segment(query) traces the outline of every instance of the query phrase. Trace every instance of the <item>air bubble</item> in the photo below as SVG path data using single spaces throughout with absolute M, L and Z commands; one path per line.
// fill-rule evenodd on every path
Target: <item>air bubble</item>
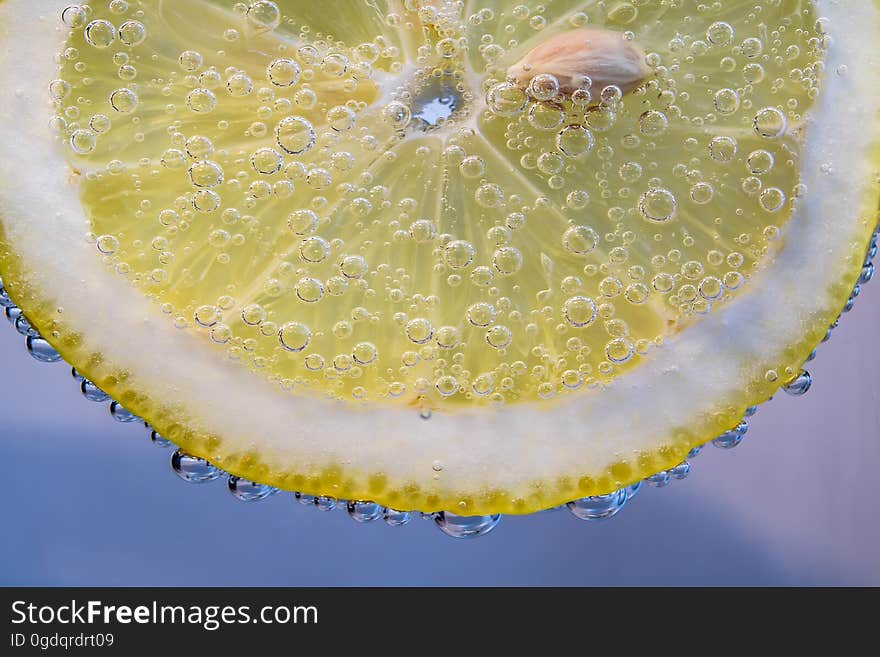
M 716 161 L 721 162 L 728 162 L 734 159 L 736 155 L 738 147 L 736 140 L 734 138 L 726 136 L 712 138 L 709 147 L 710 156 Z
M 651 222 L 660 223 L 664 223 L 669 221 L 674 218 L 676 212 L 677 204 L 675 197 L 669 190 L 662 188 L 654 188 L 643 194 L 640 200 L 639 207 L 643 217 Z
M 546 101 L 553 100 L 560 93 L 560 87 L 558 79 L 550 73 L 543 73 L 534 76 L 529 83 L 527 88 L 529 95 L 538 101 Z
M 101 49 L 109 47 L 114 42 L 116 35 L 116 30 L 112 23 L 102 19 L 92 21 L 86 26 L 84 34 L 87 43 L 94 47 Z
M 147 34 L 144 24 L 136 20 L 128 20 L 120 25 L 118 33 L 120 41 L 127 46 L 132 47 L 139 45 L 145 41 Z
M 475 255 L 475 250 L 472 244 L 463 240 L 455 240 L 446 245 L 443 253 L 446 264 L 453 269 L 461 269 L 466 267 L 473 262 Z
M 503 349 L 509 346 L 512 341 L 512 332 L 508 327 L 501 325 L 497 325 L 487 330 L 485 338 L 487 343 L 492 347 L 496 349 Z
M 277 492 L 279 490 L 269 485 L 257 483 L 246 479 L 230 476 L 227 481 L 227 488 L 234 497 L 242 501 L 249 502 L 257 501 L 265 499 Z
M 734 113 L 739 109 L 741 102 L 739 94 L 734 89 L 725 88 L 716 92 L 714 98 L 714 105 L 716 110 L 723 115 L 729 115 Z
M 734 34 L 734 30 L 732 26 L 725 22 L 718 21 L 710 25 L 706 34 L 709 42 L 716 46 L 722 47 L 730 45 L 733 39 Z
M 773 107 L 767 107 L 758 111 L 755 116 L 753 122 L 755 131 L 761 136 L 765 138 L 779 138 L 784 134 L 787 128 L 787 121 L 785 116 L 781 110 Z
M 189 92 L 186 97 L 186 104 L 189 109 L 196 113 L 207 113 L 212 111 L 216 105 L 217 100 L 215 95 L 210 89 L 204 88 L 198 88 Z
M 219 164 L 215 162 L 207 160 L 202 160 L 191 165 L 188 171 L 191 183 L 196 187 L 205 188 L 210 188 L 215 187 L 222 183 L 224 178 L 223 171 Z
M 70 28 L 74 28 L 81 27 L 85 22 L 87 17 L 86 13 L 80 5 L 71 5 L 62 10 L 61 19 L 64 25 Z
M 172 454 L 171 461 L 171 466 L 176 475 L 185 481 L 192 483 L 205 483 L 218 478 L 223 472 L 204 459 L 187 454 L 181 450 L 177 450 Z
M 569 125 L 557 134 L 557 148 L 568 157 L 577 157 L 586 153 L 592 150 L 594 146 L 594 138 L 591 132 L 582 126 L 576 125 Z
M 260 174 L 269 175 L 277 173 L 281 168 L 283 161 L 281 154 L 271 148 L 265 147 L 257 150 L 251 156 L 251 164 L 254 170 Z
M 110 94 L 109 101 L 114 110 L 121 113 L 126 114 L 133 112 L 136 108 L 138 104 L 138 96 L 131 90 L 126 88 L 122 88 L 114 91 Z
M 588 297 L 582 296 L 574 296 L 565 301 L 563 305 L 563 314 L 567 322 L 574 327 L 580 328 L 588 326 L 594 322 L 598 314 L 598 309 L 594 300 Z
M 656 110 L 648 110 L 641 115 L 639 119 L 640 132 L 644 135 L 653 137 L 658 136 L 664 133 L 668 126 L 668 118 L 664 113 Z
M 513 117 L 522 113 L 526 108 L 528 104 L 528 97 L 525 91 L 515 84 L 508 82 L 504 82 L 494 86 L 488 91 L 486 99 L 487 104 L 491 111 L 500 116 L 505 117 Z
M 349 516 L 357 522 L 364 523 L 374 521 L 383 516 L 384 508 L 374 502 L 366 501 L 351 501 L 347 503 L 346 509 Z
M 197 70 L 202 66 L 203 60 L 202 55 L 196 51 L 188 50 L 180 53 L 178 59 L 178 63 L 181 69 L 186 72 L 193 72 Z
M 572 501 L 566 504 L 569 511 L 576 517 L 582 520 L 594 521 L 607 519 L 615 515 L 621 510 L 628 500 L 627 489 L 621 489 L 610 494 L 587 497 Z
M 283 349 L 292 352 L 299 352 L 305 349 L 308 345 L 312 335 L 310 329 L 302 323 L 296 322 L 287 322 L 279 329 L 278 336 L 279 342 Z
M 259 0 L 250 4 L 247 10 L 246 17 L 248 25 L 256 31 L 261 32 L 270 31 L 275 29 L 280 25 L 281 19 L 281 12 L 277 4 L 269 0 Z
M 72 133 L 69 141 L 71 148 L 74 152 L 80 155 L 84 155 L 93 151 L 96 145 L 96 135 L 92 130 L 84 129 L 78 129 Z
M 762 175 L 770 172 L 773 167 L 775 162 L 773 154 L 766 150 L 760 149 L 752 152 L 748 157 L 747 162 L 749 171 L 755 175 Z
M 272 61 L 267 67 L 266 72 L 268 78 L 273 85 L 280 87 L 289 87 L 295 84 L 299 79 L 301 72 L 300 66 L 294 61 L 288 58 L 279 58 Z
M 315 143 L 316 135 L 311 123 L 302 117 L 292 116 L 282 119 L 275 128 L 275 137 L 278 144 L 285 153 L 299 155 L 308 151 Z
M 117 251 L 119 247 L 119 241 L 115 236 L 107 234 L 99 236 L 96 240 L 96 245 L 99 252 L 106 255 L 111 255 Z
M 247 74 L 243 73 L 236 73 L 231 75 L 227 81 L 227 90 L 230 95 L 236 97 L 243 97 L 249 95 L 253 89 L 253 82 Z
M 590 253 L 597 247 L 599 240 L 599 236 L 592 228 L 585 226 L 572 226 L 565 231 L 562 238 L 563 247 L 570 253 L 577 255 L 585 255 Z
M 497 526 L 501 518 L 500 514 L 481 516 L 463 516 L 441 511 L 434 515 L 434 521 L 437 527 L 445 534 L 454 538 L 475 538 L 489 533 Z

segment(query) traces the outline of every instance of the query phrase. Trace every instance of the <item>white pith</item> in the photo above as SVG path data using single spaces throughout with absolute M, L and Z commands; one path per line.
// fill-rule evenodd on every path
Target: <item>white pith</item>
M 525 490 L 530 482 L 601 473 L 610 465 L 663 444 L 674 431 L 741 393 L 746 381 L 745 366 L 772 361 L 786 345 L 800 341 L 808 316 L 825 302 L 826 283 L 836 275 L 873 217 L 861 214 L 872 176 L 855 168 L 870 163 L 869 150 L 879 139 L 880 12 L 872 1 L 818 0 L 818 14 L 828 18 L 833 40 L 826 61 L 824 91 L 813 111 L 802 163 L 802 181 L 808 190 L 785 229 L 785 243 L 775 260 L 745 292 L 652 352 L 639 366 L 600 391 L 586 391 L 560 404 L 516 404 L 493 410 L 438 412 L 426 423 L 413 409 L 388 406 L 365 408 L 283 392 L 189 334 L 174 328 L 168 318 L 120 277 L 109 274 L 85 237 L 88 227 L 69 168 L 47 127 L 51 112 L 45 87 L 56 75 L 54 56 L 67 33 L 57 18 L 65 1 L 7 0 L 0 5 L 3 58 L 0 72 L 7 99 L 0 110 L 0 136 L 6 153 L 0 162 L 0 212 L 6 237 L 31 273 L 33 282 L 63 306 L 65 322 L 79 328 L 108 361 L 130 372 L 145 394 L 161 402 L 186 405 L 197 427 L 221 437 L 225 451 L 255 451 L 266 464 L 312 467 L 338 463 L 360 473 L 383 472 L 393 485 L 413 481 L 438 491 Z M 436 460 L 443 464 L 441 479 L 433 479 Z

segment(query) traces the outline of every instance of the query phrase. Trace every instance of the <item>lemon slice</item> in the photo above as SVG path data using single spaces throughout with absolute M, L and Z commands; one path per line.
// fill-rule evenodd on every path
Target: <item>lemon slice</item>
M 792 0 L 591 2 L 462 2 L 374 0 L 333 7 L 312 1 L 102 0 L 89 5 L 5 0 L 0 6 L 3 34 L 0 187 L 2 283 L 36 328 L 83 375 L 174 443 L 239 477 L 309 494 L 376 501 L 395 509 L 450 510 L 459 514 L 524 513 L 611 491 L 681 462 L 688 450 L 733 427 L 747 409 L 793 378 L 848 299 L 878 217 L 880 11 L 876 3 Z

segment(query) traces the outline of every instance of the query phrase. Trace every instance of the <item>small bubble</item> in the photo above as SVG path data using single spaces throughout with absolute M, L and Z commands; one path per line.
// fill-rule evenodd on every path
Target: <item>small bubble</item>
M 511 331 L 508 327 L 501 325 L 497 325 L 487 330 L 485 338 L 487 343 L 492 347 L 496 349 L 503 349 L 509 346 L 512 340 L 512 335 Z
M 296 116 L 283 118 L 275 127 L 275 135 L 276 141 L 281 149 L 288 154 L 297 155 L 307 152 L 315 143 L 316 135 L 311 123 L 302 117 Z
M 133 112 L 136 108 L 138 104 L 138 97 L 132 90 L 125 88 L 121 88 L 114 91 L 110 94 L 109 101 L 114 110 L 121 113 L 126 114 Z
M 112 23 L 102 19 L 98 19 L 90 22 L 85 29 L 85 38 L 88 43 L 94 47 L 103 49 L 109 47 L 115 39 L 116 35 L 116 30 Z
M 318 301 L 324 296 L 324 288 L 321 282 L 315 278 L 305 277 L 299 280 L 295 286 L 295 292 L 298 298 L 303 301 L 309 303 L 313 303 Z
M 94 114 L 89 121 L 89 127 L 97 134 L 102 134 L 107 132 L 111 126 L 111 122 L 110 118 L 103 114 Z
M 70 92 L 71 88 L 70 84 L 64 80 L 60 79 L 56 79 L 49 83 L 49 93 L 52 98 L 57 101 L 63 100 Z
M 486 183 L 479 186 L 475 192 L 475 199 L 480 206 L 486 208 L 490 208 L 497 207 L 502 204 L 504 197 L 501 187 L 493 183 Z
M 267 67 L 267 77 L 273 85 L 280 87 L 288 87 L 294 85 L 299 79 L 301 72 L 300 66 L 294 61 L 288 58 L 279 58 L 272 61 Z
M 260 324 L 266 319 L 266 313 L 262 306 L 255 304 L 249 304 L 244 306 L 241 312 L 241 316 L 244 323 L 251 326 L 255 326 Z
M 458 383 L 454 376 L 446 375 L 438 378 L 435 384 L 435 388 L 440 395 L 444 397 L 450 397 L 458 391 L 459 387 Z
M 440 347 L 444 349 L 452 349 L 459 345 L 461 338 L 460 332 L 456 327 L 450 326 L 443 326 L 435 331 L 435 340 Z
M 735 139 L 727 136 L 722 136 L 713 138 L 710 143 L 709 148 L 710 156 L 715 160 L 719 162 L 729 162 L 736 156 L 738 146 Z
M 747 83 L 755 85 L 761 83 L 764 79 L 766 74 L 762 65 L 757 63 L 747 63 L 742 70 L 743 78 Z
M 760 205 L 766 212 L 774 212 L 778 211 L 784 206 L 786 199 L 785 193 L 781 190 L 775 187 L 771 187 L 763 190 L 759 198 Z
M 675 197 L 669 190 L 662 188 L 652 188 L 641 196 L 639 208 L 644 218 L 652 222 L 659 223 L 664 223 L 669 221 L 674 218 L 676 212 L 677 204 Z
M 702 280 L 698 287 L 698 291 L 703 298 L 709 301 L 712 301 L 720 298 L 724 292 L 724 288 L 721 280 L 713 276 L 708 276 Z
M 320 220 L 314 211 L 310 210 L 302 209 L 292 212 L 288 217 L 288 227 L 294 234 L 303 236 L 313 233 L 316 229 Z
M 485 174 L 486 168 L 485 161 L 480 157 L 475 155 L 464 157 L 464 159 L 459 163 L 459 169 L 463 177 L 470 179 L 478 178 Z
M 426 219 L 422 219 L 413 222 L 410 226 L 409 232 L 411 237 L 416 243 L 421 244 L 427 243 L 433 240 L 437 234 L 437 229 L 435 225 L 432 221 Z
M 749 171 L 755 175 L 762 175 L 767 173 L 774 167 L 774 157 L 772 153 L 762 149 L 752 151 L 748 157 L 747 162 Z
M 608 342 L 606 346 L 606 356 L 611 363 L 620 364 L 627 362 L 632 356 L 634 352 L 633 344 L 624 338 L 617 338 Z
M 178 62 L 181 69 L 186 72 L 193 72 L 197 70 L 202 66 L 203 60 L 202 55 L 196 51 L 188 50 L 183 52 L 179 55 Z
M 202 159 L 211 155 L 214 150 L 214 146 L 212 142 L 208 137 L 201 135 L 194 135 L 186 140 L 185 145 L 185 150 L 190 157 L 196 159 Z
M 595 230 L 586 226 L 572 226 L 565 231 L 562 238 L 563 247 L 569 252 L 578 255 L 586 255 L 593 251 L 599 243 L 599 237 Z
M 328 125 L 336 132 L 347 132 L 353 128 L 356 120 L 356 116 L 353 110 L 346 106 L 340 105 L 329 109 L 326 116 Z
M 116 252 L 119 247 L 119 241 L 114 235 L 101 235 L 96 240 L 97 250 L 103 254 L 110 255 Z
M 361 278 L 367 272 L 368 268 L 367 262 L 362 256 L 356 255 L 349 255 L 343 257 L 339 265 L 340 273 L 347 278 L 352 279 Z
M 197 308 L 194 313 L 194 321 L 201 326 L 208 328 L 215 326 L 219 322 L 220 316 L 220 309 L 215 306 L 203 305 Z
M 188 171 L 191 182 L 194 186 L 202 188 L 212 188 L 222 183 L 224 178 L 223 171 L 219 164 L 215 162 L 207 160 L 202 160 L 191 165 Z
M 446 245 L 443 253 L 446 264 L 453 269 L 459 269 L 464 268 L 471 264 L 475 256 L 475 249 L 469 242 L 462 240 L 455 240 Z
M 534 76 L 529 83 L 528 88 L 528 92 L 535 100 L 542 101 L 548 101 L 553 99 L 559 94 L 560 88 L 558 79 L 550 73 L 543 73 Z
M 431 340 L 433 336 L 433 327 L 430 321 L 424 318 L 415 318 L 406 323 L 405 332 L 409 340 L 417 344 L 424 344 Z
M 562 108 L 552 103 L 537 103 L 532 106 L 527 115 L 527 119 L 530 125 L 538 130 L 546 132 L 553 132 L 558 130 L 563 124 L 565 120 L 565 114 Z
M 714 188 L 711 184 L 704 182 L 697 182 L 691 188 L 690 195 L 692 200 L 699 205 L 704 205 L 710 202 L 714 196 Z
M 756 133 L 765 138 L 779 138 L 784 134 L 787 128 L 787 121 L 785 116 L 781 110 L 773 107 L 767 107 L 758 111 L 754 118 L 753 124 Z
M 69 142 L 72 149 L 75 153 L 82 155 L 86 154 L 94 150 L 96 143 L 96 136 L 93 131 L 85 129 L 79 129 L 74 131 L 71 135 Z
M 568 299 L 563 305 L 563 314 L 567 322 L 571 325 L 579 328 L 587 326 L 594 322 L 598 314 L 598 309 L 596 303 L 591 298 L 583 296 L 575 296 Z
M 495 309 L 491 304 L 484 302 L 478 302 L 470 306 L 467 311 L 467 318 L 472 325 L 482 327 L 489 326 L 495 319 L 496 314 Z
M 85 23 L 87 15 L 81 6 L 77 5 L 71 5 L 64 8 L 61 15 L 61 19 L 64 25 L 70 28 L 75 28 L 80 27 Z
M 394 101 L 385 106 L 382 111 L 383 116 L 395 129 L 400 130 L 404 129 L 410 122 L 412 118 L 412 113 L 410 107 L 402 102 Z
M 332 53 L 325 56 L 321 62 L 321 71 L 332 77 L 341 78 L 348 72 L 348 61 L 346 57 L 339 53 Z
M 640 132 L 644 135 L 649 136 L 657 136 L 663 134 L 666 130 L 668 126 L 668 118 L 664 113 L 656 110 L 648 110 L 641 115 L 639 119 Z
M 278 339 L 281 346 L 286 350 L 292 352 L 300 352 L 308 346 L 311 338 L 311 332 L 309 328 L 303 324 L 298 322 L 288 322 L 281 326 L 278 332 Z
M 728 45 L 732 42 L 734 34 L 734 30 L 732 26 L 725 22 L 719 21 L 710 25 L 706 33 L 708 39 L 713 45 L 723 47 Z
M 734 113 L 739 109 L 741 101 L 738 93 L 734 89 L 725 88 L 717 91 L 714 97 L 714 105 L 716 110 L 723 115 L 729 115 Z
M 146 28 L 140 21 L 134 20 L 128 20 L 121 24 L 119 28 L 119 40 L 124 44 L 130 47 L 138 46 L 145 41 L 147 34 Z
M 496 271 L 503 275 L 510 275 L 519 271 L 523 263 L 523 257 L 520 251 L 514 247 L 506 246 L 496 250 L 493 255 L 493 265 Z
M 572 158 L 577 157 L 592 150 L 594 146 L 594 138 L 591 132 L 582 126 L 578 125 L 569 125 L 557 134 L 557 148 L 565 155 Z
M 525 91 L 515 84 L 508 82 L 503 82 L 490 88 L 486 97 L 486 101 L 491 111 L 500 116 L 505 117 L 513 117 L 523 112 L 528 104 L 528 97 Z
M 249 95 L 253 89 L 253 83 L 251 79 L 247 74 L 239 72 L 231 75 L 227 81 L 227 90 L 230 95 L 236 97 L 241 97 Z
M 193 194 L 193 207 L 198 211 L 204 213 L 210 213 L 215 211 L 219 208 L 221 201 L 220 196 L 211 190 L 205 189 L 200 189 Z
M 207 113 L 213 110 L 216 105 L 217 100 L 215 95 L 210 89 L 204 88 L 198 88 L 189 92 L 186 97 L 186 103 L 188 108 L 192 111 L 198 113 Z
M 260 32 L 275 30 L 280 24 L 281 20 L 281 12 L 276 3 L 269 0 L 259 0 L 250 4 L 247 9 L 246 18 L 249 26 Z
M 369 342 L 361 342 L 356 344 L 352 352 L 352 356 L 355 362 L 361 365 L 369 365 L 376 361 L 378 355 L 378 351 L 375 345 Z
M 314 263 L 321 262 L 326 259 L 330 251 L 330 245 L 322 237 L 313 236 L 305 239 L 300 246 L 300 255 L 304 261 Z
M 265 175 L 271 175 L 278 172 L 281 168 L 283 162 L 281 154 L 271 148 L 265 147 L 257 150 L 251 156 L 251 164 L 254 170 Z

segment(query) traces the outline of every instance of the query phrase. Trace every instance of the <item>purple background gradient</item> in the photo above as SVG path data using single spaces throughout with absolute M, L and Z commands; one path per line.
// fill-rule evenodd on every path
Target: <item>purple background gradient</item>
M 815 386 L 803 399 L 782 394 L 759 411 L 743 444 L 730 452 L 709 447 L 694 461 L 691 476 L 664 489 L 645 487 L 617 517 L 597 524 L 579 521 L 565 511 L 505 518 L 492 534 L 472 542 L 446 538 L 428 520 L 414 519 L 409 526 L 390 528 L 380 521 L 360 526 L 341 511 L 323 513 L 297 505 L 288 493 L 248 505 L 227 494 L 220 480 L 200 487 L 182 482 L 167 467 L 171 451 L 155 448 L 140 425 L 121 425 L 110 419 L 106 406 L 84 401 L 64 364 L 40 365 L 31 359 L 13 328 L 0 325 L 0 357 L 4 366 L 0 395 L 3 539 L 0 543 L 0 584 L 9 585 L 741 585 L 880 585 L 880 479 L 880 382 L 877 331 L 880 321 L 880 282 L 866 287 L 856 306 L 810 366 Z

